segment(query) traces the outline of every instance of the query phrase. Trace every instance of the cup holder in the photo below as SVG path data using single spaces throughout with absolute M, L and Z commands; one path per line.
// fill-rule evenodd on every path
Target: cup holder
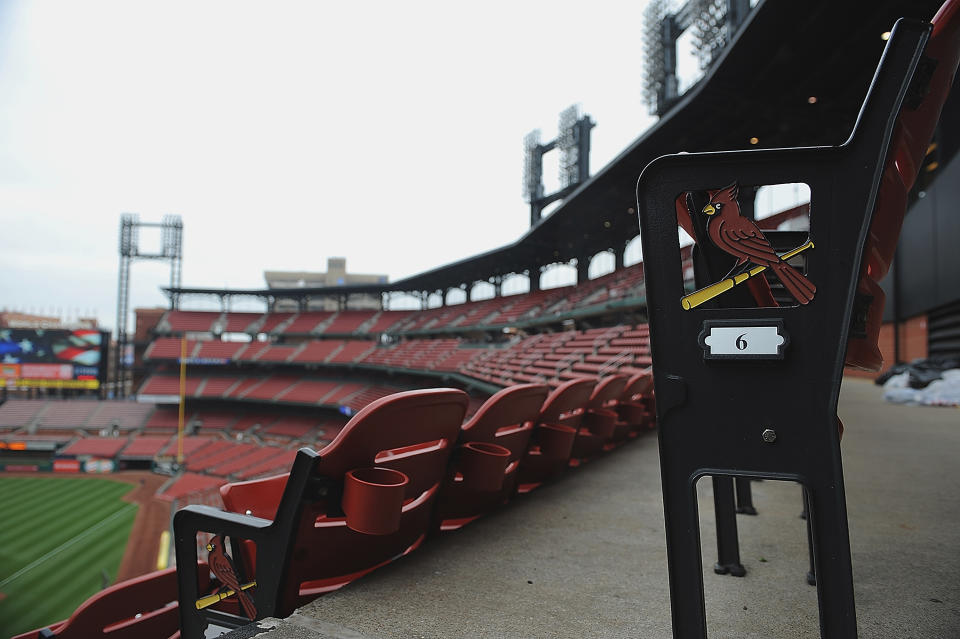
M 615 426 L 617 419 L 617 414 L 614 410 L 600 408 L 589 410 L 584 417 L 584 426 L 594 435 L 605 439 L 610 437 L 614 434 Z
M 505 472 L 511 456 L 509 449 L 496 444 L 480 442 L 470 442 L 460 447 L 459 471 L 463 475 L 465 484 L 478 491 L 495 491 L 502 488 Z
M 576 429 L 563 425 L 558 424 L 540 423 L 536 431 L 536 441 L 539 445 L 541 452 L 544 456 L 556 459 L 568 459 L 572 451 L 576 435 Z
M 357 532 L 374 535 L 386 535 L 394 533 L 400 528 L 401 511 L 409 479 L 407 475 L 399 471 L 380 467 L 369 467 L 348 471 L 345 476 L 342 505 L 348 527 Z

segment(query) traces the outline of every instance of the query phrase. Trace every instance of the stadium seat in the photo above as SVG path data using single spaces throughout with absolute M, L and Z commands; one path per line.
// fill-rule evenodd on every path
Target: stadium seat
M 111 586 L 89 598 L 64 622 L 18 635 L 11 639 L 94 639 L 98 638 L 121 639 L 164 639 L 175 634 L 179 627 L 176 569 L 171 568 L 140 576 Z M 208 587 L 208 570 L 195 570 L 204 590 Z
M 459 440 L 460 446 L 454 455 L 448 475 L 442 489 L 437 508 L 442 530 L 452 530 L 458 528 L 507 501 L 516 489 L 519 463 L 527 448 L 534 425 L 550 389 L 540 384 L 515 385 L 502 390 L 488 399 L 462 428 Z
M 529 492 L 559 473 L 567 467 L 579 427 L 585 412 L 585 408 L 596 384 L 596 378 L 578 378 L 560 384 L 547 398 L 537 419 L 530 443 L 520 463 L 518 479 L 518 492 L 523 493 Z
M 174 517 L 177 557 L 183 567 L 179 575 L 182 636 L 186 639 L 202 638 L 209 620 L 228 628 L 248 622 L 248 618 L 196 607 L 203 594 L 195 567 L 198 532 L 228 536 L 234 540 L 234 561 L 241 574 L 223 573 L 225 579 L 256 581 L 251 597 L 253 617 L 284 616 L 319 594 L 337 588 L 417 548 L 430 528 L 436 498 L 469 401 L 466 393 L 452 388 L 404 392 L 377 400 L 356 414 L 332 442 L 319 453 L 305 448 L 300 450 L 289 475 L 230 485 L 221 492 L 229 512 L 205 506 L 187 506 Z
M 655 407 L 653 393 L 653 379 L 652 374 L 649 370 L 631 375 L 624 388 L 617 408 L 618 418 L 614 438 L 615 442 L 624 439 L 632 433 L 637 433 L 653 427 L 654 423 Z
M 576 465 L 602 452 L 605 446 L 613 441 L 616 431 L 617 414 L 616 409 L 628 380 L 626 375 L 609 375 L 601 380 L 595 387 L 586 407 L 586 411 L 578 431 L 570 461 L 571 465 Z

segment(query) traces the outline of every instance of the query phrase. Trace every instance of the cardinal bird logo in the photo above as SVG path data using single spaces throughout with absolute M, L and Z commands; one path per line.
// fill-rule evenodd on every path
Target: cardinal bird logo
M 231 559 L 224 551 L 224 535 L 215 535 L 206 546 L 208 553 L 208 563 L 211 570 L 219 580 L 222 585 L 221 590 L 225 589 L 232 590 L 238 597 L 245 614 L 251 620 L 256 619 L 257 613 L 252 600 L 240 585 L 236 569 Z M 223 595 L 223 598 L 230 595 Z
M 724 280 L 684 298 L 684 308 L 689 309 L 768 269 L 775 273 L 787 291 L 802 305 L 809 304 L 816 292 L 816 286 L 802 274 L 787 264 L 785 260 L 813 246 L 810 242 L 781 256 L 776 253 L 768 240 L 753 221 L 742 216 L 737 199 L 739 188 L 736 182 L 725 188 L 709 192 L 709 202 L 702 208 L 702 213 L 708 216 L 707 231 L 712 242 L 723 251 L 737 258 L 737 262 Z M 748 264 L 756 266 L 733 276 L 734 271 Z M 713 294 L 706 296 L 708 290 Z

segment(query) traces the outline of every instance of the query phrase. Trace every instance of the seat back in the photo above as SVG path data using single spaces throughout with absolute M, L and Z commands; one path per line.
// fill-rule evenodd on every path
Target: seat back
M 110 586 L 89 598 L 75 610 L 68 620 L 44 629 L 40 629 L 18 635 L 12 639 L 40 639 L 44 637 L 55 637 L 59 639 L 126 639 L 167 638 L 179 630 L 176 567 L 150 573 Z M 206 587 L 206 569 L 199 571 Z
M 480 442 L 495 443 L 510 449 L 512 462 L 518 459 L 526 447 L 532 427 L 532 423 L 539 415 L 549 392 L 548 386 L 540 384 L 523 384 L 506 388 L 491 396 L 462 428 L 461 442 Z
M 908 195 L 917 178 L 960 62 L 960 0 L 950 0 L 943 4 L 932 21 L 933 28 L 917 73 L 917 78 L 898 116 L 878 193 L 877 203 L 865 243 L 857 291 L 858 311 L 849 341 L 845 362 L 849 366 L 870 370 L 879 370 L 883 364 L 883 358 L 878 346 L 879 334 L 882 323 L 885 295 L 878 283 L 887 273 L 891 265 L 905 215 Z
M 637 373 L 630 377 L 628 381 L 625 385 L 621 397 L 621 401 L 629 401 L 639 395 L 647 395 L 653 390 L 653 378 L 652 371 L 648 371 Z
M 549 391 L 547 386 L 539 384 L 523 384 L 506 388 L 491 396 L 462 428 L 460 435 L 460 446 L 454 455 L 437 506 L 437 520 L 441 530 L 453 530 L 502 505 L 511 497 L 515 489 L 519 462 L 527 448 L 538 416 Z
M 542 408 L 538 419 L 538 423 L 560 424 L 576 429 L 582 420 L 585 409 L 597 382 L 597 378 L 586 377 L 570 380 L 561 384 L 549 395 Z
M 289 611 L 320 593 L 341 586 L 370 570 L 407 552 L 420 543 L 429 528 L 432 509 L 439 486 L 446 474 L 447 462 L 456 442 L 468 402 L 467 393 L 453 389 L 430 389 L 399 393 L 375 401 L 357 413 L 331 443 L 320 452 L 314 467 L 317 486 L 327 486 L 327 495 L 319 494 L 302 508 L 292 550 L 293 557 L 284 586 L 286 593 L 281 609 Z M 386 468 L 404 473 L 409 480 L 404 489 L 403 505 L 397 530 L 391 534 L 373 535 L 349 529 L 344 516 L 342 502 L 344 477 L 349 471 L 371 467 Z
M 595 410 L 608 407 L 612 404 L 616 404 L 621 397 L 628 381 L 628 376 L 617 374 L 605 377 L 596 385 L 588 401 L 586 408 L 589 410 Z
M 230 513 L 203 506 L 189 506 L 179 511 L 174 520 L 178 556 L 189 560 L 195 551 L 197 532 L 208 532 L 229 537 L 235 550 L 239 541 L 247 540 L 231 560 L 237 570 L 226 570 L 227 577 L 254 586 L 246 598 L 243 617 L 229 617 L 222 612 L 190 605 L 204 599 L 189 568 L 180 574 L 181 624 L 185 637 L 201 637 L 210 619 L 226 627 L 236 627 L 251 618 L 290 615 L 294 609 L 320 594 L 339 587 L 417 548 L 430 528 L 433 506 L 468 405 L 468 394 L 456 389 L 430 389 L 399 393 L 376 400 L 356 414 L 332 442 L 320 452 L 301 448 L 289 474 L 235 485 L 223 491 Z M 360 532 L 356 508 L 362 516 L 390 514 L 391 524 Z M 370 478 L 385 474 L 402 477 L 402 481 L 384 482 Z M 365 496 L 359 499 L 350 498 L 351 489 Z M 272 521 L 253 512 L 274 514 Z M 387 502 L 378 501 L 387 494 Z

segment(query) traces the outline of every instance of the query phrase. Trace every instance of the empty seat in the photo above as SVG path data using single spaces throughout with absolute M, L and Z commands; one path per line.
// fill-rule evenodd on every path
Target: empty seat
M 295 608 L 319 594 L 341 586 L 419 546 L 430 528 L 435 500 L 468 403 L 468 395 L 452 388 L 404 392 L 374 402 L 352 418 L 332 443 L 319 453 L 301 448 L 289 475 L 230 485 L 221 490 L 228 512 L 205 506 L 187 506 L 174 517 L 181 609 L 181 628 L 185 637 L 201 637 L 207 624 L 205 612 L 196 605 L 203 593 L 196 569 L 197 533 L 204 532 L 231 537 L 233 541 L 248 540 L 233 560 L 256 584 L 250 593 L 254 617 L 288 616 Z M 370 490 L 357 500 L 353 488 Z M 350 486 L 341 493 L 333 488 L 343 482 Z M 237 626 L 248 621 L 238 616 Z
M 511 386 L 491 396 L 463 426 L 460 437 L 460 446 L 455 454 L 438 503 L 438 517 L 444 530 L 456 529 L 507 501 L 516 489 L 519 463 L 527 448 L 534 424 L 549 393 L 547 386 L 537 384 Z
M 576 437 L 587 403 L 596 384 L 596 378 L 581 378 L 571 380 L 561 384 L 548 396 L 537 418 L 530 444 L 520 463 L 518 480 L 519 484 L 518 490 L 523 493 L 528 492 L 559 473 L 567 467 Z

